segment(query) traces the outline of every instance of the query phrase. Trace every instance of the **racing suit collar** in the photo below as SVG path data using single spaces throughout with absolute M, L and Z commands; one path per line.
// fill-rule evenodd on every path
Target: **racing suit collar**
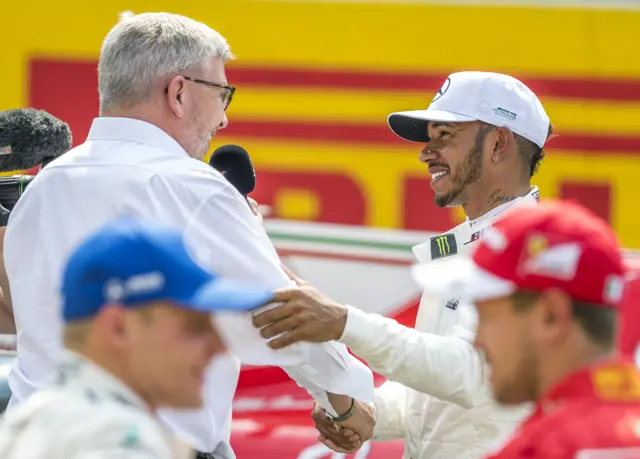
M 566 400 L 584 399 L 599 400 L 605 402 L 636 402 L 640 400 L 640 373 L 632 359 L 617 357 L 588 365 L 568 375 L 554 386 L 540 398 L 532 415 L 527 422 L 540 418 L 561 407 Z
M 496 217 L 516 203 L 524 201 L 539 200 L 539 191 L 537 186 L 532 186 L 526 195 L 504 203 L 492 209 L 483 215 L 475 219 L 471 220 L 467 217 L 466 221 L 465 223 L 472 227 L 480 225 L 484 222 L 488 222 L 493 223 Z
M 64 350 L 62 359 L 58 369 L 58 385 L 63 389 L 69 389 L 73 391 L 83 391 L 89 398 L 107 399 L 117 403 L 131 406 L 144 411 L 151 411 L 149 405 L 125 383 L 86 357 L 69 350 Z
M 440 235 L 455 239 L 458 247 L 464 246 L 471 236 L 475 233 L 481 234 L 481 230 L 485 229 L 493 224 L 499 215 L 515 204 L 531 204 L 536 203 L 539 199 L 539 189 L 534 185 L 530 190 L 528 194 L 501 205 L 491 210 L 485 214 L 473 220 L 467 219 L 461 224 L 446 233 Z M 418 261 L 422 263 L 435 259 L 439 257 L 432 253 L 433 242 L 434 237 L 429 240 L 413 247 L 414 254 Z

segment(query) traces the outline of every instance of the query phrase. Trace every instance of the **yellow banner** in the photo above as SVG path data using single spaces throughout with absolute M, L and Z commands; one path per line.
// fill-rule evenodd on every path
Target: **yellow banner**
M 239 60 L 229 66 L 230 81 L 239 87 L 229 113 L 231 124 L 227 135 L 221 134 L 219 143 L 240 143 L 250 151 L 258 170 L 258 196 L 273 206 L 279 217 L 418 229 L 443 230 L 462 219 L 460 211 L 435 209 L 425 167 L 416 160 L 420 147 L 387 137 L 385 118 L 392 111 L 426 107 L 443 76 L 455 70 L 473 69 L 499 71 L 519 76 L 539 94 L 561 136 L 553 142 L 537 179 L 543 196 L 577 198 L 611 221 L 626 247 L 640 247 L 640 217 L 636 209 L 640 191 L 634 186 L 640 171 L 640 60 L 631 58 L 640 39 L 640 12 L 596 9 L 475 6 L 449 6 L 415 3 L 310 2 L 222 0 L 182 2 L 135 0 L 89 3 L 72 0 L 57 3 L 35 0 L 28 4 L 5 2 L 0 8 L 0 16 L 12 19 L 5 22 L 3 37 L 14 37 L 10 46 L 1 47 L 0 110 L 30 105 L 48 110 L 71 124 L 76 142 L 82 141 L 92 117 L 96 115 L 95 67 L 102 39 L 122 11 L 168 11 L 184 14 L 209 24 L 226 36 Z

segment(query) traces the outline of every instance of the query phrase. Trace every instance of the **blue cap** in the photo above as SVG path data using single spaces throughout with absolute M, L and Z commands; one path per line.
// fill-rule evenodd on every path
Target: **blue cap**
M 203 312 L 230 310 L 244 311 L 253 309 L 269 302 L 273 296 L 272 290 L 223 278 L 206 271 L 196 263 L 187 251 L 184 240 L 179 231 L 162 225 L 130 217 L 124 217 L 113 221 L 104 226 L 78 246 L 67 263 L 62 282 L 63 316 L 65 322 L 92 317 L 107 303 L 117 303 L 131 308 L 153 301 L 166 300 L 174 302 L 178 307 Z

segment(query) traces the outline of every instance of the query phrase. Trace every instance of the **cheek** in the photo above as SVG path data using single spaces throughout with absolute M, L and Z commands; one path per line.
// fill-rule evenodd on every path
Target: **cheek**
M 517 329 L 512 322 L 503 320 L 499 318 L 488 318 L 490 319 L 481 320 L 479 325 L 477 334 L 479 347 L 484 350 L 493 365 L 496 361 L 500 364 L 500 359 L 511 348 L 512 344 L 518 337 Z
M 167 346 L 167 361 L 170 360 L 176 365 L 181 366 L 202 366 L 207 364 L 213 355 L 213 351 L 221 352 L 222 344 L 218 339 L 216 346 L 212 341 L 211 334 L 192 334 L 184 332 L 175 336 L 170 345 Z
M 218 127 L 222 122 L 225 116 L 224 105 L 220 100 L 216 100 L 208 114 L 208 119 L 211 123 L 213 127 Z
M 155 329 L 154 325 L 141 325 L 133 328 L 129 331 L 127 336 L 130 354 L 137 358 L 143 358 L 157 348 L 158 344 L 158 338 L 160 335 Z
M 447 164 L 450 170 L 451 175 L 455 175 L 455 174 L 459 169 L 464 157 L 455 145 L 450 145 L 441 150 L 441 161 Z
M 172 356 L 176 351 L 176 347 L 180 347 L 181 336 L 178 326 L 170 320 L 164 320 L 158 319 L 145 326 L 135 338 L 132 348 L 137 358 L 148 360 L 147 364 L 157 367 L 161 366 L 166 357 Z
M 442 161 L 452 166 L 456 163 L 457 150 L 454 144 L 450 143 L 444 145 L 440 150 L 440 156 Z
M 504 362 L 503 365 L 507 371 L 516 371 L 516 367 L 521 364 L 523 357 L 523 353 L 526 352 L 528 334 L 526 329 L 521 321 L 510 321 L 510 325 L 502 330 L 502 336 L 499 344 L 500 348 L 495 351 L 500 353 L 501 357 Z
M 227 348 L 222 337 L 215 328 L 212 333 L 211 338 L 208 342 L 205 352 L 210 358 L 223 353 L 226 352 Z
M 136 379 L 144 386 L 148 388 L 153 387 L 158 385 L 158 381 L 162 381 L 164 374 L 162 370 L 163 366 L 163 350 L 164 342 L 161 338 L 152 325 L 139 331 L 136 335 L 131 337 L 127 358 L 130 371 L 136 375 Z

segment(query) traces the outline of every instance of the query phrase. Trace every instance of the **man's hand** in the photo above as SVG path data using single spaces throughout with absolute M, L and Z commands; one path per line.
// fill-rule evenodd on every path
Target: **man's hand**
M 336 423 L 327 418 L 326 411 L 316 403 L 312 412 L 312 417 L 315 422 L 315 426 L 319 433 L 317 440 L 334 451 L 341 453 L 350 453 L 360 448 L 364 442 L 368 441 L 372 437 L 375 420 L 374 412 L 372 407 L 356 400 L 356 410 L 350 419 L 341 423 Z
M 267 339 L 279 336 L 268 343 L 271 348 L 280 349 L 300 341 L 315 342 L 325 342 L 339 339 L 343 334 L 348 311 L 347 307 L 332 300 L 306 282 L 298 278 L 291 272 L 285 268 L 289 277 L 297 282 L 297 287 L 276 290 L 272 303 L 284 303 L 254 316 L 253 321 L 254 326 L 261 329 L 261 335 Z

